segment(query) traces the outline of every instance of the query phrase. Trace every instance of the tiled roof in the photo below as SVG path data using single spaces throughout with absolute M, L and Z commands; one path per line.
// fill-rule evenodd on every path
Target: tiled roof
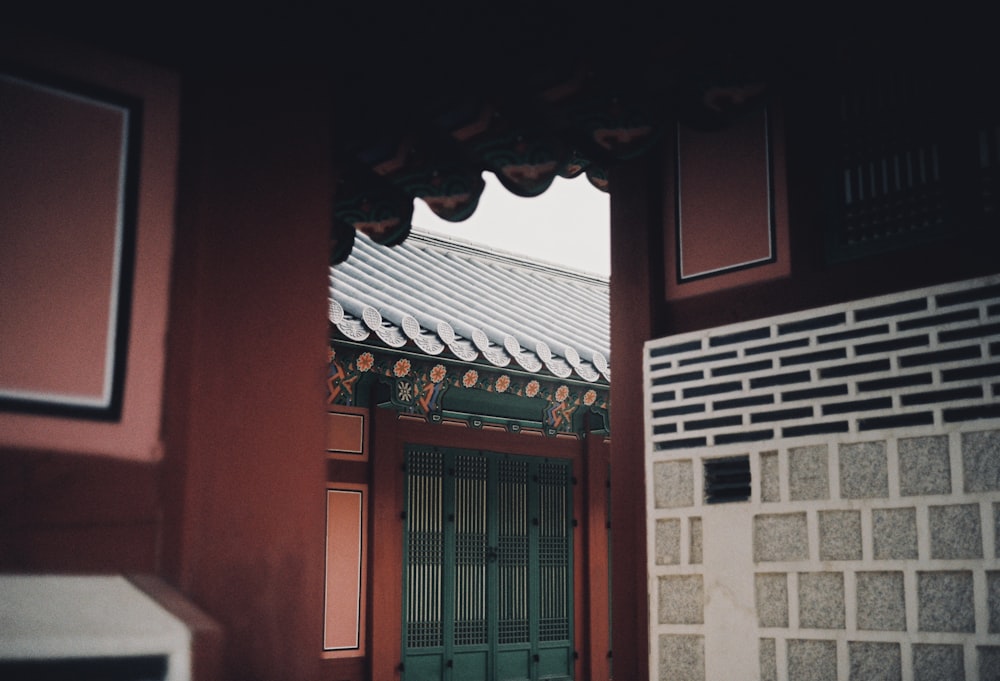
M 486 250 L 469 243 L 414 231 L 404 243 L 388 249 L 359 234 L 349 259 L 330 268 L 331 295 L 329 317 L 337 335 L 351 341 L 395 348 L 410 346 L 429 356 L 453 357 L 469 363 L 484 362 L 497 367 L 513 365 L 528 372 L 567 378 L 573 375 L 589 382 L 610 382 L 609 351 L 609 287 L 606 279 L 501 252 Z

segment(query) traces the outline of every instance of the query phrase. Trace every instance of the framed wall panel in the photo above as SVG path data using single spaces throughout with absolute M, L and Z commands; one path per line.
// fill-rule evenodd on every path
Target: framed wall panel
M 51 37 L 0 26 L 0 187 L 0 335 L 0 446 L 94 454 L 147 461 L 161 457 L 160 430 L 178 153 L 178 78 L 174 72 Z
M 327 412 L 327 427 L 326 450 L 329 458 L 359 461 L 368 461 L 368 440 L 369 418 L 368 409 L 353 407 L 339 407 L 334 411 Z
M 668 299 L 700 294 L 787 275 L 791 271 L 789 263 L 781 118 L 775 107 L 766 107 L 746 114 L 721 130 L 695 130 L 678 123 L 672 172 L 674 189 L 673 230 L 666 240 L 666 295 Z
M 323 657 L 356 657 L 365 655 L 367 546 L 367 484 L 329 483 L 326 493 L 327 520 L 326 525 L 326 561 Z
M 117 421 L 121 413 L 127 355 L 134 262 L 142 113 L 141 100 L 104 88 L 43 73 L 7 67 L 0 73 L 0 187 L 0 296 L 5 321 L 0 327 L 0 407 L 8 410 Z

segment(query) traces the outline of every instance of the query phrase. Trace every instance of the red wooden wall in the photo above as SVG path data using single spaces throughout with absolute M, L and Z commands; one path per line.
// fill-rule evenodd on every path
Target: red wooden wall
M 168 354 L 164 434 L 166 446 L 162 573 L 225 626 L 226 634 L 225 666 L 232 679 L 320 678 L 324 497 L 324 378 L 326 365 L 326 294 L 328 233 L 334 183 L 329 156 L 329 94 L 323 80 L 304 73 L 237 74 L 207 68 L 184 81 L 177 237 Z

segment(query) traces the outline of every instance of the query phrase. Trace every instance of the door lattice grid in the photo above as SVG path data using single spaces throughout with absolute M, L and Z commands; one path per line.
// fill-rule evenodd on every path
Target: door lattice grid
M 442 517 L 443 459 L 441 453 L 434 451 L 411 451 L 408 462 L 407 495 L 409 502 L 407 510 L 408 528 L 407 579 L 410 586 L 410 597 L 407 601 L 405 612 L 407 637 L 406 644 L 410 649 L 443 645 L 441 589 L 444 539 Z
M 487 461 L 484 457 L 461 454 L 455 458 L 455 499 L 454 503 L 455 545 L 455 578 L 454 582 L 455 626 L 454 641 L 456 645 L 482 644 L 487 642 L 486 582 L 487 563 L 487 520 L 485 503 L 487 484 Z
M 462 450 L 409 447 L 406 456 L 403 611 L 403 659 L 404 679 L 460 681 L 571 680 L 573 657 L 572 473 L 570 461 Z
M 539 538 L 540 602 L 539 635 L 542 642 L 569 639 L 569 587 L 571 583 L 569 549 L 571 520 L 567 515 L 566 490 L 570 483 L 569 471 L 565 465 L 546 464 L 539 465 Z
M 499 643 L 504 644 L 528 642 L 529 638 L 528 603 L 528 545 L 529 541 L 527 513 L 528 507 L 528 467 L 525 461 L 503 460 L 499 462 L 498 485 L 498 531 Z

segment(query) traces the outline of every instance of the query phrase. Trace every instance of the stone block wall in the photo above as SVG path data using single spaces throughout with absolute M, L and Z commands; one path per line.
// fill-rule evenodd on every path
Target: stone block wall
M 758 678 L 772 681 L 972 680 L 1000 679 L 1000 303 L 1000 284 L 981 280 L 648 343 L 647 457 L 651 678 L 699 681 Z M 730 503 L 707 503 L 716 480 L 705 475 L 705 462 L 745 457 L 750 469 L 744 496 Z M 914 360 L 914 341 L 900 340 L 899 332 L 917 328 L 928 339 Z
M 986 430 L 809 446 L 807 457 L 800 446 L 777 452 L 779 466 L 759 468 L 758 492 L 775 487 L 780 493 L 753 510 L 754 583 L 761 679 L 987 679 L 994 655 L 1000 654 L 1000 547 L 997 543 L 1000 478 L 983 475 L 970 460 L 978 452 L 991 452 L 991 465 L 1000 465 L 1000 428 Z M 804 476 L 813 480 L 808 497 L 796 496 L 794 481 Z M 936 475 L 913 486 L 913 470 L 934 470 Z M 816 457 L 821 458 L 826 482 L 816 484 Z M 856 452 L 865 450 L 871 458 L 860 464 Z M 776 456 L 771 451 L 754 455 L 759 459 Z M 771 505 L 783 507 L 783 513 L 771 512 Z M 778 675 L 779 664 L 788 669 L 786 675 Z

